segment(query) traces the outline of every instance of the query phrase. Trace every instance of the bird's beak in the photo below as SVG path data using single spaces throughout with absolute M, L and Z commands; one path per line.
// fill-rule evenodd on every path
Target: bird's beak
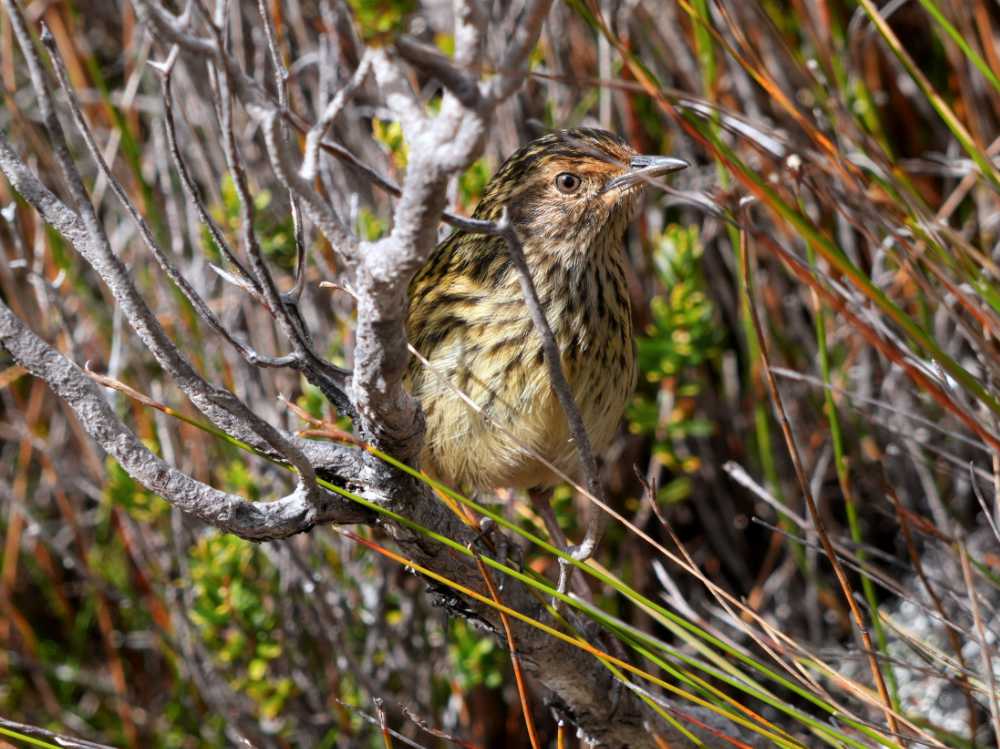
M 613 179 L 606 184 L 604 192 L 616 189 L 622 189 L 682 170 L 690 166 L 685 160 L 673 157 L 646 155 L 637 155 L 630 160 L 629 171 Z

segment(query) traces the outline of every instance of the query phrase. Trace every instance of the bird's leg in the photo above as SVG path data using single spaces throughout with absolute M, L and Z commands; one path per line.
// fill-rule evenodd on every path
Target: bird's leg
M 603 536 L 606 529 L 606 517 L 602 509 L 591 503 L 589 507 L 587 526 L 585 537 L 579 545 L 573 547 L 569 550 L 574 559 L 582 562 L 592 557 Z
M 555 545 L 577 559 L 575 550 L 580 547 L 574 547 L 569 544 L 558 523 L 550 501 L 553 493 L 552 489 L 546 488 L 533 488 L 528 491 L 529 498 L 535 511 L 542 519 L 551 540 Z M 573 580 L 574 588 L 578 595 L 588 602 L 592 600 L 591 593 L 585 582 L 578 576 L 573 576 L 571 565 L 564 559 L 560 557 L 558 561 L 560 570 L 557 589 L 560 594 L 566 593 L 570 579 Z M 586 544 L 591 535 L 589 526 L 583 543 Z M 588 558 L 596 545 L 594 541 L 588 554 Z
M 558 523 L 550 501 L 553 493 L 552 489 L 535 488 L 528 491 L 529 498 L 537 514 L 541 517 L 552 542 L 575 559 L 582 562 L 590 558 L 602 538 L 606 525 L 606 519 L 601 508 L 592 505 L 590 509 L 595 513 L 588 518 L 588 524 L 584 539 L 577 547 L 569 545 Z M 558 593 L 565 594 L 571 581 L 578 596 L 589 603 L 594 604 L 593 595 L 582 574 L 573 574 L 575 568 L 561 556 L 558 560 L 560 572 L 557 587 Z M 611 653 L 623 661 L 627 660 L 628 656 L 622 643 L 618 638 L 605 634 L 606 647 Z M 615 683 L 619 688 L 612 695 L 611 706 L 611 716 L 616 713 L 625 689 L 615 679 Z M 552 607 L 559 611 L 563 611 L 561 599 L 553 598 Z
M 479 533 L 472 544 L 484 542 L 489 552 L 494 554 L 496 561 L 505 566 L 510 562 L 518 570 L 523 569 L 524 551 L 518 543 L 511 544 L 510 540 L 501 527 L 491 517 L 485 516 L 478 520 Z M 503 489 L 497 491 L 497 497 L 503 501 L 502 511 L 507 520 L 510 520 L 510 506 L 513 495 L 509 490 Z M 501 577 L 497 588 L 502 591 L 507 575 Z
M 557 520 L 550 501 L 554 491 L 549 488 L 537 488 L 528 489 L 528 496 L 535 511 L 542 519 L 548 534 L 553 543 L 561 549 L 567 549 L 567 541 Z
M 467 547 L 476 554 L 474 546 L 480 544 L 485 547 L 489 553 L 494 554 L 497 562 L 502 565 L 506 566 L 509 560 L 508 554 L 509 546 L 506 537 L 491 517 L 483 517 L 478 521 L 479 533 Z M 500 578 L 498 585 L 498 590 L 503 591 L 506 575 Z M 519 561 L 515 564 L 519 570 L 521 566 Z
M 530 547 L 530 541 L 516 534 L 510 536 L 503 534 L 506 551 L 515 562 L 518 570 L 523 570 L 526 556 Z M 504 518 L 512 524 L 516 524 L 516 503 L 514 490 L 507 488 L 497 490 L 497 497 L 502 500 L 502 513 Z

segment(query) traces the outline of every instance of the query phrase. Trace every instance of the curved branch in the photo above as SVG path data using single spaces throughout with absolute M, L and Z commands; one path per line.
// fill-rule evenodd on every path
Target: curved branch
M 310 444 L 305 440 L 281 432 L 259 417 L 231 392 L 214 386 L 204 380 L 172 343 L 130 279 L 124 266 L 105 243 L 95 238 L 78 215 L 46 188 L 15 153 L 4 135 L 0 132 L 0 169 L 16 192 L 38 211 L 44 221 L 68 241 L 101 276 L 139 337 L 194 405 L 214 424 L 227 433 L 268 454 L 283 455 L 278 446 L 284 443 L 306 455 L 313 466 L 323 466 L 330 458 L 329 446 Z
M 0 302 L 0 342 L 21 366 L 47 383 L 52 390 L 70 406 L 89 435 L 118 462 L 132 478 L 176 507 L 201 519 L 219 529 L 250 540 L 261 541 L 285 537 L 306 531 L 320 523 L 355 523 L 370 522 L 372 518 L 369 510 L 321 490 L 312 502 L 300 488 L 280 499 L 270 502 L 251 502 L 242 497 L 223 492 L 196 480 L 167 464 L 147 449 L 135 434 L 117 418 L 98 386 L 87 374 L 31 331 L 7 306 Z

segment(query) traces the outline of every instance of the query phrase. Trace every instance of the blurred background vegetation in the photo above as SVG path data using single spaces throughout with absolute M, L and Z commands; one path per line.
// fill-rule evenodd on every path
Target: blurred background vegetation
M 555 4 L 524 90 L 501 109 L 482 158 L 452 187 L 453 209 L 468 213 L 501 158 L 548 128 L 596 124 L 621 133 L 642 152 L 677 155 L 695 164 L 664 193 L 653 192 L 628 236 L 642 378 L 626 421 L 601 470 L 612 504 L 631 524 L 613 523 L 597 558 L 630 592 L 598 589 L 600 606 L 661 643 L 636 662 L 672 682 L 766 731 L 777 746 L 999 746 L 1000 614 L 1000 408 L 995 383 L 1000 376 L 1000 169 L 1000 10 L 989 0 L 859 0 L 572 0 Z M 308 746 L 530 746 L 503 644 L 431 606 L 424 581 L 331 528 L 259 546 L 206 529 L 146 492 L 97 451 L 51 392 L 0 354 L 0 717 L 121 747 Z M 25 4 L 29 20 L 48 22 L 110 160 L 151 224 L 227 322 L 268 350 L 276 349 L 273 322 L 247 296 L 212 273 L 214 247 L 196 226 L 165 153 L 159 85 L 144 63 L 165 56 L 137 26 L 129 3 L 55 0 Z M 189 415 L 195 414 L 131 338 L 95 276 L 0 181 L 0 290 L 6 303 L 64 352 Z M 451 7 L 437 0 L 276 0 L 268 3 L 290 72 L 291 107 L 308 119 L 352 76 L 356 38 L 383 45 L 404 31 L 450 52 Z M 117 247 L 168 329 L 200 370 L 248 398 L 273 423 L 304 427 L 279 394 L 316 417 L 335 417 L 320 395 L 288 372 L 252 370 L 221 347 L 154 267 L 90 167 L 95 199 Z M 252 499 L 273 495 L 288 477 L 204 432 L 110 391 L 108 397 L 153 450 L 202 480 Z M 183 146 L 216 220 L 237 241 L 240 213 L 204 99 L 203 71 L 180 65 L 175 76 Z M 406 169 L 406 147 L 398 125 L 363 88 L 334 127 L 333 137 L 396 181 Z M 0 127 L 29 150 L 43 176 L 56 170 L 38 139 L 37 109 L 6 16 L 0 16 Z M 304 310 L 311 329 L 334 362 L 350 365 L 351 299 L 318 283 L 335 276 L 330 249 L 316 240 Z M 245 135 L 265 253 L 286 275 L 294 263 L 291 219 L 249 124 Z M 388 227 L 392 199 L 336 163 L 320 175 L 362 237 L 376 238 Z M 255 2 L 230 4 L 232 51 L 261 82 L 272 81 Z M 528 683 L 542 742 L 575 745 Z M 563 489 L 555 505 L 571 538 L 582 537 L 585 502 Z M 517 22 L 518 3 L 496 1 L 489 44 L 499 46 Z M 436 81 L 413 80 L 430 103 L 441 94 Z M 526 563 L 551 574 L 554 560 L 534 554 Z M 775 415 L 772 386 L 780 394 L 789 432 Z M 517 522 L 539 527 L 529 508 L 518 505 Z M 828 540 L 846 575 L 841 583 L 829 559 Z M 679 554 L 670 561 L 636 531 Z M 872 637 L 861 641 L 852 605 Z

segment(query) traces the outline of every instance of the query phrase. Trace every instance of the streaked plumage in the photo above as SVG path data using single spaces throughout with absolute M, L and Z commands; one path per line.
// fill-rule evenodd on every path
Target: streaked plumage
M 407 328 L 410 343 L 430 362 L 431 370 L 413 357 L 407 382 L 428 416 L 422 468 L 449 484 L 470 491 L 500 487 L 529 488 L 552 486 L 560 479 L 504 433 L 505 429 L 571 476 L 579 471 L 578 457 L 544 363 L 541 342 L 524 303 L 518 277 L 502 238 L 454 231 L 435 251 L 411 284 Z M 643 182 L 628 176 L 641 167 L 645 173 L 661 174 L 681 167 L 676 160 L 661 160 L 655 170 L 624 141 L 605 131 L 582 129 L 551 133 L 521 148 L 504 163 L 488 185 L 473 216 L 496 221 L 507 204 L 549 322 L 562 353 L 562 364 L 595 450 L 603 450 L 612 439 L 636 381 L 635 349 L 625 269 L 624 233 L 636 209 Z M 454 391 L 460 388 L 483 411 L 481 416 Z

